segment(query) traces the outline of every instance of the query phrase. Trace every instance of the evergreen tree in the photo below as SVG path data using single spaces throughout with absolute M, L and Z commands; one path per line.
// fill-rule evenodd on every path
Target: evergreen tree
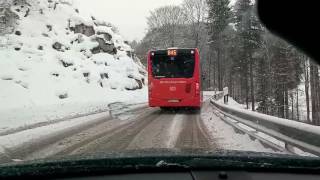
M 222 46 L 224 42 L 225 38 L 223 31 L 224 32 L 229 23 L 231 15 L 231 10 L 228 5 L 230 4 L 229 0 L 209 0 L 207 1 L 208 7 L 208 26 L 210 39 L 209 43 L 211 44 L 211 48 L 214 52 L 215 50 L 217 66 L 216 64 L 217 71 L 218 83 L 218 89 L 221 90 L 223 89 L 223 75 L 224 69 L 222 63 L 223 62 L 222 57 Z
M 239 48 L 240 48 L 239 63 L 238 63 L 242 73 L 241 76 L 241 87 L 243 90 L 242 97 L 245 97 L 246 104 L 249 109 L 249 98 L 252 103 L 252 107 L 251 107 L 254 112 L 255 108 L 255 93 L 254 86 L 255 88 L 254 77 L 254 70 L 256 65 L 256 61 L 260 55 L 256 53 L 260 47 L 262 42 L 261 37 L 262 32 L 262 27 L 257 17 L 254 6 L 249 0 L 239 0 L 236 4 L 236 9 L 235 14 L 236 24 L 241 44 Z M 250 97 L 248 96 L 250 92 Z

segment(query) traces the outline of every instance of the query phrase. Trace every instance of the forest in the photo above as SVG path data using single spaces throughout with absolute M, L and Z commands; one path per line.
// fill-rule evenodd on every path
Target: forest
M 272 34 L 261 24 L 257 15 L 255 2 L 250 0 L 239 0 L 231 2 L 227 0 L 184 0 L 181 5 L 171 5 L 160 7 L 150 12 L 147 21 L 148 28 L 145 37 L 140 41 L 129 42 L 142 62 L 146 62 L 146 52 L 151 49 L 161 49 L 171 47 L 198 48 L 200 52 L 202 73 L 202 90 L 221 90 L 228 86 L 231 97 L 248 109 L 266 114 L 316 125 L 320 125 L 320 91 L 319 66 L 292 45 Z

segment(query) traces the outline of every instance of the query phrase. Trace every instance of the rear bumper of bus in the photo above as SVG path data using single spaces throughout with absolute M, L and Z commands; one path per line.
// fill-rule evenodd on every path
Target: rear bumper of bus
M 152 107 L 191 107 L 200 108 L 201 106 L 200 97 L 196 97 L 194 98 L 182 99 L 178 102 L 171 102 L 167 99 L 163 99 L 153 98 L 149 99 L 149 106 Z

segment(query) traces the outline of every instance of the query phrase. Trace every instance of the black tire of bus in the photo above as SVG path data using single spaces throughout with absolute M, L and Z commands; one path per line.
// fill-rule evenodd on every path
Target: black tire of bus
M 169 109 L 169 107 L 161 107 L 159 108 L 163 111 L 168 111 Z
M 196 107 L 193 109 L 195 114 L 200 114 L 201 112 L 201 108 L 200 107 Z

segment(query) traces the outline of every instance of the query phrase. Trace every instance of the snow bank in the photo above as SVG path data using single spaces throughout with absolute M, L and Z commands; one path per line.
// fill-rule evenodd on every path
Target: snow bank
M 232 110 L 234 112 L 236 112 L 242 114 L 247 114 L 251 116 L 261 120 L 275 124 L 276 124 L 293 128 L 299 130 L 303 131 L 307 131 L 314 134 L 319 135 L 320 135 L 320 128 L 319 126 L 315 126 L 308 124 L 291 120 L 268 115 L 248 110 L 231 105 L 227 105 L 220 101 L 216 101 L 217 104 L 221 107 Z
M 236 101 L 231 97 L 229 95 L 228 100 L 227 106 L 228 104 L 228 106 L 242 109 L 246 109 L 246 106 L 242 104 L 241 104 Z M 220 98 L 217 102 L 221 103 L 219 104 L 224 104 L 224 102 L 223 98 L 221 100 Z
M 227 124 L 217 116 L 214 113 L 214 109 L 208 104 L 205 105 L 205 109 L 201 115 L 204 122 L 210 134 L 215 141 L 214 141 L 219 149 L 236 150 L 246 151 L 265 152 L 270 152 L 274 153 L 273 149 L 266 148 L 257 140 L 251 140 L 248 134 L 237 134 L 231 126 Z
M 84 124 L 91 124 L 93 121 L 98 122 L 108 117 L 110 113 L 104 112 L 103 113 L 99 113 L 91 115 L 84 117 L 80 117 L 57 123 L 32 129 L 30 129 L 20 132 L 3 136 L 0 137 L 0 147 L 6 147 L 4 148 L 8 150 L 11 149 L 17 149 L 18 147 L 23 145 L 24 143 L 28 143 L 35 142 L 43 140 L 47 138 L 51 135 L 58 134 L 62 134 L 66 132 L 71 128 L 78 128 Z
M 308 124 L 287 119 L 271 116 L 245 109 L 241 106 L 239 107 L 232 105 L 227 105 L 220 101 L 215 101 L 214 104 L 220 109 L 227 112 L 244 119 L 248 118 L 248 120 L 253 121 L 258 121 L 256 122 L 252 122 L 253 124 L 257 123 L 263 125 L 261 126 L 266 126 L 267 129 L 270 128 L 271 132 L 274 131 L 282 135 L 277 137 L 283 136 L 285 137 L 287 136 L 292 138 L 296 138 L 296 141 L 287 141 L 297 145 L 301 144 L 299 141 L 303 142 L 304 140 L 306 144 L 315 145 L 313 140 L 318 138 L 316 137 L 320 135 L 320 126 L 315 126 Z M 280 146 L 284 147 L 284 142 L 268 135 L 264 133 L 263 129 L 262 132 L 258 132 L 257 135 L 274 143 Z M 296 153 L 300 155 L 307 156 L 315 156 L 300 149 L 295 147 Z M 239 123 L 237 124 L 241 127 L 249 131 L 253 131 L 252 127 Z M 300 134 L 305 134 L 307 138 L 304 139 Z M 297 130 L 297 134 L 292 133 Z M 303 147 L 309 147 L 304 145 L 300 145 Z M 257 128 L 260 130 L 262 129 Z M 265 131 L 268 132 L 269 130 Z
M 50 121 L 74 114 L 91 112 L 100 109 L 106 109 L 108 103 L 117 101 L 146 102 L 147 95 L 144 83 L 145 75 L 141 72 L 145 71 L 138 59 L 133 59 L 126 54 L 133 51 L 130 46 L 125 43 L 121 36 L 108 27 L 108 23 L 83 15 L 72 5 L 72 1 L 66 0 L 53 0 L 49 1 L 37 0 L 29 0 L 15 1 L 7 0 L 11 6 L 11 10 L 16 16 L 12 17 L 16 23 L 13 32 L 0 37 L 0 86 L 0 132 L 6 130 L 44 121 Z

